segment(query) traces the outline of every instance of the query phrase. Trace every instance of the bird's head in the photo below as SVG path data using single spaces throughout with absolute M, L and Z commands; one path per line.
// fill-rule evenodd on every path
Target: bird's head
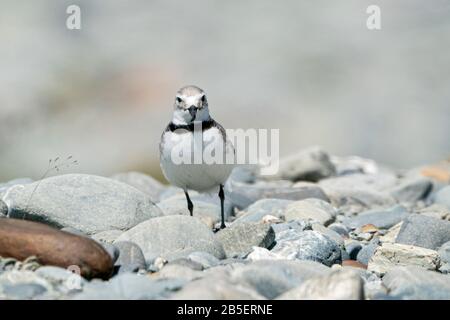
M 176 95 L 174 105 L 174 109 L 173 124 L 189 124 L 195 121 L 206 121 L 210 119 L 208 104 L 205 92 L 201 89 L 195 86 L 189 85 L 191 86 L 186 86 L 179 89 Z

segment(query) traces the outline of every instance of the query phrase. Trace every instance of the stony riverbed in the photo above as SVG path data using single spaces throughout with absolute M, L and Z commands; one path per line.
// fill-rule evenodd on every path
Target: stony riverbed
M 279 174 L 275 177 L 261 177 L 249 168 L 236 168 L 226 185 L 226 202 L 227 228 L 219 231 L 220 213 L 219 199 L 216 194 L 192 194 L 194 217 L 189 216 L 183 191 L 163 185 L 151 177 L 135 172 L 117 174 L 111 177 L 77 174 L 63 174 L 36 181 L 26 178 L 0 183 L 0 299 L 450 299 L 450 160 L 407 170 L 395 170 L 358 157 L 337 157 L 315 147 L 303 150 L 282 161 Z

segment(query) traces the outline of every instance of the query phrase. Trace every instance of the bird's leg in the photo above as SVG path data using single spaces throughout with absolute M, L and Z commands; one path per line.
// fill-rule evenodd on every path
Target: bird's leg
M 224 200 L 225 196 L 224 193 L 223 186 L 224 185 L 220 184 L 219 196 L 221 203 L 221 224 L 220 228 L 223 229 L 226 227 L 225 224 L 224 207 Z
M 193 216 L 193 204 L 189 196 L 187 191 L 185 189 L 185 194 L 187 201 L 188 209 L 190 213 L 190 216 Z

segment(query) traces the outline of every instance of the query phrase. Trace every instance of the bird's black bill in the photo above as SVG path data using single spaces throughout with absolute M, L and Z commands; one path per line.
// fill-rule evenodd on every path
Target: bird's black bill
M 188 108 L 190 114 L 192 118 L 191 121 L 194 121 L 196 117 L 197 109 L 195 106 L 191 106 L 190 108 L 189 106 L 189 110 Z

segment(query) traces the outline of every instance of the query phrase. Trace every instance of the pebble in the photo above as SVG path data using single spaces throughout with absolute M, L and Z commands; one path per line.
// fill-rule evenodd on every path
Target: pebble
M 375 251 L 381 243 L 379 239 L 380 238 L 373 238 L 368 245 L 363 246 L 361 250 L 358 252 L 357 257 L 357 261 L 364 265 L 368 265 L 370 259 L 373 255 Z
M 337 210 L 327 202 L 319 199 L 304 199 L 306 200 L 296 201 L 288 205 L 285 210 L 284 215 L 286 221 L 290 221 L 298 219 L 309 220 L 316 221 L 326 226 L 330 224 L 335 218 L 337 214 Z
M 433 185 L 431 179 L 423 177 L 418 176 L 420 177 L 409 178 L 402 181 L 397 185 L 390 189 L 389 192 L 397 201 L 401 203 L 406 202 L 412 203 L 424 199 L 428 195 L 431 190 Z
M 359 242 L 355 241 L 350 241 L 349 243 L 345 245 L 345 248 L 351 260 L 357 260 L 357 256 L 360 251 L 361 251 L 362 247 L 362 246 Z
M 147 261 L 158 257 L 162 257 L 170 261 L 174 259 L 187 256 L 191 253 L 197 251 L 204 251 L 209 253 L 220 259 L 225 258 L 225 253 L 220 243 L 215 237 L 212 231 L 197 218 L 188 216 L 181 215 L 179 216 L 167 216 L 150 219 L 123 233 L 115 242 L 122 241 L 130 241 L 136 243 L 142 250 Z
M 410 245 L 385 243 L 378 247 L 368 264 L 368 270 L 377 274 L 378 275 L 383 275 L 392 268 L 398 266 L 407 266 L 412 265 L 421 267 L 425 269 L 432 270 L 438 269 L 440 262 L 439 256 L 436 251 Z
M 403 222 L 397 237 L 396 240 L 397 243 L 413 245 L 425 248 L 436 250 L 442 245 L 450 240 L 450 222 L 422 215 L 414 214 L 410 214 Z
M 22 189 L 16 189 L 10 192 L 7 198 L 10 204 L 10 217 L 14 218 L 41 221 L 60 228 L 65 227 L 71 227 L 79 230 L 87 234 L 91 234 L 113 229 L 126 230 L 147 219 L 162 215 L 161 211 L 155 206 L 147 195 L 136 189 L 118 181 L 97 176 L 81 174 L 67 174 L 44 179 L 38 182 L 25 185 Z
M 401 221 L 409 215 L 407 210 L 404 206 L 398 205 L 391 208 L 383 210 L 378 210 L 378 209 L 366 211 L 356 216 L 345 221 L 344 222 L 345 225 L 352 229 L 355 229 L 369 224 L 373 225 L 378 228 L 383 229 L 388 229 Z
M 253 246 L 268 248 L 272 246 L 275 240 L 275 233 L 272 227 L 268 224 L 254 223 L 240 223 L 238 224 L 232 224 L 230 227 L 223 229 L 216 233 L 216 237 L 221 243 L 227 258 L 238 256 L 245 256 L 251 251 Z
M 119 256 L 115 262 L 115 265 L 118 269 L 118 273 L 132 272 L 136 272 L 141 269 L 146 270 L 146 263 L 144 255 L 140 247 L 136 244 L 132 242 L 128 241 L 118 241 L 114 243 L 119 252 Z
M 127 184 L 139 190 L 149 196 L 153 202 L 160 202 L 160 194 L 165 190 L 165 186 L 161 183 L 152 177 L 143 173 L 137 172 L 124 172 L 126 173 L 121 173 L 111 176 L 111 179 L 119 181 Z

